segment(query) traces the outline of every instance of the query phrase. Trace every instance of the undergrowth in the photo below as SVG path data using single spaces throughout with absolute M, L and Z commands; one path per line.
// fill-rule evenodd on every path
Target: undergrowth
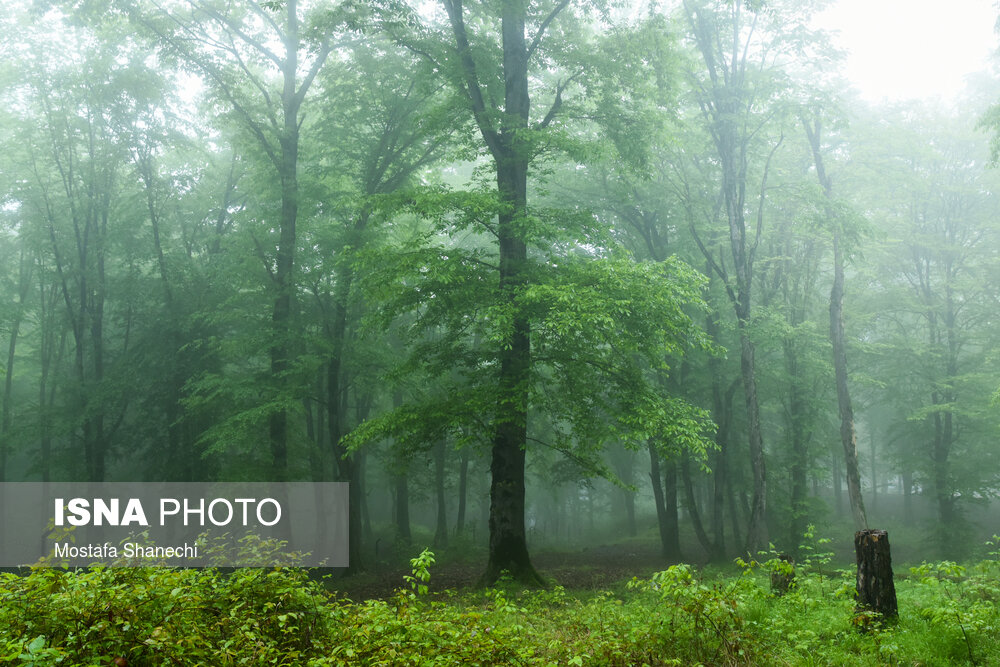
M 505 580 L 495 588 L 472 592 L 428 592 L 435 558 L 428 550 L 411 561 L 412 571 L 392 599 L 356 603 L 336 596 L 301 569 L 182 570 L 163 568 L 36 569 L 26 576 L 0 574 L 0 664 L 42 666 L 292 665 L 299 666 L 358 665 L 1000 665 L 1000 539 L 993 538 L 991 558 L 977 564 L 927 563 L 897 575 L 900 622 L 858 630 L 853 592 L 853 572 L 834 568 L 821 540 L 809 539 L 793 567 L 772 551 L 742 562 L 738 575 L 705 577 L 689 565 L 676 565 L 616 592 L 572 593 L 557 586 L 541 591 L 521 591 Z M 790 577 L 792 582 L 785 595 L 772 595 L 769 581 L 772 571 Z

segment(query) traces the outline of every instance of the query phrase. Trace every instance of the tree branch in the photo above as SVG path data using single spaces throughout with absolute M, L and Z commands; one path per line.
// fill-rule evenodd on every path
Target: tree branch
M 466 91 L 472 106 L 473 113 L 485 142 L 492 152 L 496 155 L 500 154 L 502 148 L 499 134 L 495 129 L 492 121 L 487 114 L 485 102 L 480 85 L 464 22 L 462 0 L 442 0 L 448 14 L 455 38 L 465 81 Z
M 526 60 L 530 61 L 533 54 L 539 45 L 544 34 L 548 26 L 565 7 L 569 4 L 569 0 L 561 0 L 543 21 L 539 27 L 526 52 Z

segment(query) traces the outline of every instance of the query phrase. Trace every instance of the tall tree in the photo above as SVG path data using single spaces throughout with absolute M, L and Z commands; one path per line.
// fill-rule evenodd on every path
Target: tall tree
M 730 264 L 723 263 L 699 238 L 699 245 L 713 270 L 723 282 L 735 313 L 740 337 L 741 373 L 747 417 L 747 431 L 753 475 L 753 495 L 746 547 L 751 552 L 767 544 L 766 506 L 767 480 L 757 387 L 754 346 L 750 334 L 754 261 L 762 229 L 761 220 L 754 228 L 747 225 L 747 192 L 752 140 L 769 118 L 762 119 L 754 112 L 766 93 L 758 88 L 761 82 L 750 48 L 754 40 L 758 16 L 751 5 L 738 2 L 714 3 L 684 2 L 684 10 L 689 30 L 705 68 L 706 77 L 695 77 L 694 83 L 704 121 L 708 125 L 720 165 L 722 206 L 728 227 Z M 779 145 L 777 140 L 770 151 L 764 169 L 765 180 L 770 159 Z
M 838 211 L 833 202 L 833 181 L 826 169 L 823 146 L 823 115 L 817 110 L 811 117 L 803 117 L 802 122 L 813 157 L 816 175 L 826 200 L 825 213 L 832 230 L 834 276 L 829 299 L 829 334 L 832 347 L 840 420 L 840 433 L 845 463 L 849 499 L 856 530 L 867 528 L 867 518 L 862 495 L 857 450 L 857 438 L 854 420 L 854 413 L 848 384 L 847 357 L 843 312 L 844 282 L 843 220 L 836 219 Z
M 209 0 L 193 0 L 182 4 L 152 1 L 140 13 L 129 7 L 129 11 L 160 39 L 165 51 L 178 56 L 202 73 L 212 89 L 264 152 L 279 181 L 281 202 L 273 253 L 265 254 L 272 288 L 271 331 L 269 346 L 270 372 L 275 385 L 268 416 L 268 429 L 274 480 L 286 479 L 288 472 L 288 406 L 294 403 L 287 381 L 292 361 L 291 324 L 294 316 L 296 227 L 299 215 L 299 147 L 305 97 L 332 50 L 331 32 L 305 20 L 297 0 L 287 0 L 279 5 L 252 1 L 239 8 Z

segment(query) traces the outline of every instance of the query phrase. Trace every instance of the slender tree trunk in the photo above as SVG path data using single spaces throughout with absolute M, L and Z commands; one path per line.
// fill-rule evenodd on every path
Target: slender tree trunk
M 842 511 L 842 488 L 843 484 L 842 480 L 841 459 L 836 452 L 831 452 L 831 479 L 833 488 L 834 500 L 834 508 L 836 513 L 840 515 Z
M 667 460 L 664 466 L 664 501 L 666 520 L 666 529 L 668 537 L 668 554 L 675 554 L 680 559 L 679 523 L 678 506 L 677 465 L 673 460 Z
M 665 559 L 672 562 L 681 560 L 676 509 L 676 493 L 674 493 L 673 516 L 668 513 L 666 495 L 661 474 L 660 457 L 652 440 L 647 443 L 650 457 L 650 475 L 661 543 L 661 553 Z
M 877 508 L 878 496 L 877 461 L 876 450 L 876 442 L 874 430 L 872 430 L 870 437 L 871 459 L 871 474 L 872 496 L 872 506 L 873 510 Z
M 789 544 L 797 548 L 805 534 L 808 455 L 806 437 L 804 430 L 805 410 L 805 390 L 799 377 L 798 355 L 794 341 L 786 338 L 784 342 L 784 353 L 787 371 L 791 379 L 789 389 L 789 413 L 791 444 L 791 519 L 789 525 Z
M 690 471 L 689 457 L 686 453 L 681 456 L 680 470 L 683 482 L 686 502 L 686 507 L 698 540 L 709 559 L 713 558 L 717 552 L 715 546 L 708 537 L 701 519 L 701 515 L 694 491 Z
M 712 377 L 713 416 L 718 428 L 715 439 L 717 449 L 714 454 L 713 469 L 713 496 L 711 521 L 713 552 L 709 554 L 712 561 L 724 561 L 726 552 L 724 532 L 724 507 L 726 500 L 726 489 L 729 484 L 728 453 L 732 427 L 732 404 L 739 381 L 732 381 L 727 388 L 723 388 L 725 381 L 720 360 L 713 356 L 709 361 Z M 721 335 L 717 320 L 710 315 L 706 319 L 706 330 L 715 342 L 721 344 Z M 734 531 L 734 538 L 738 542 L 738 531 Z M 710 266 L 705 269 L 710 272 Z M 734 522 L 737 517 L 733 514 Z
M 766 503 L 767 490 L 766 483 L 766 467 L 760 421 L 760 415 L 755 373 L 754 347 L 749 337 L 748 320 L 740 316 L 739 321 L 741 352 L 741 368 L 747 416 L 747 431 L 750 442 L 751 466 L 753 477 L 753 493 L 746 545 L 746 551 L 753 553 L 767 544 Z M 747 318 L 749 315 L 749 299 L 747 299 Z
M 433 540 L 433 547 L 438 548 L 445 548 L 448 543 L 448 533 L 445 482 L 446 445 L 444 439 L 440 439 L 434 448 L 435 487 L 436 491 L 436 507 L 437 513 L 435 534 Z
M 830 327 L 834 356 L 834 363 L 841 422 L 841 441 L 843 445 L 849 498 L 856 530 L 867 528 L 867 518 L 861 491 L 861 484 L 857 453 L 856 433 L 854 425 L 853 410 L 847 382 L 847 362 L 843 323 L 843 285 L 844 281 L 843 262 L 840 246 L 839 232 L 834 232 L 834 283 L 831 291 L 830 308 Z
M 405 472 L 395 477 L 395 515 L 398 538 L 408 545 L 411 541 L 411 536 L 409 510 L 408 476 Z
M 460 535 L 464 533 L 465 528 L 468 478 L 469 456 L 468 445 L 461 448 L 460 457 L 460 462 L 458 492 L 458 501 L 456 527 L 456 535 Z
M 6 364 L 5 368 L 3 396 L 0 402 L 0 483 L 7 481 L 7 463 L 12 426 L 13 410 L 13 381 L 16 353 L 16 347 L 31 280 L 32 266 L 28 260 L 25 245 L 22 239 L 19 255 L 18 284 L 18 303 L 10 329 Z
M 273 276 L 275 295 L 272 310 L 272 338 L 270 350 L 271 373 L 279 394 L 283 394 L 288 382 L 286 375 L 289 371 L 290 327 L 293 310 L 295 249 L 298 200 L 297 166 L 299 143 L 299 112 L 300 100 L 296 90 L 299 46 L 297 8 L 297 0 L 286 0 L 287 19 L 284 57 L 282 64 L 283 87 L 281 100 L 282 106 L 282 132 L 279 138 L 280 152 L 278 171 L 281 189 L 281 208 L 279 222 L 279 234 Z M 269 429 L 274 481 L 284 481 L 288 474 L 287 429 L 287 411 L 278 409 L 270 414 Z
M 904 521 L 911 524 L 914 518 L 913 513 L 913 506 L 912 493 L 913 481 L 912 472 L 909 468 L 905 468 L 901 474 L 901 481 L 903 489 L 903 510 Z
M 832 208 L 828 206 L 826 214 L 833 225 L 834 277 L 830 299 L 830 337 L 833 353 L 835 376 L 841 425 L 840 431 L 845 463 L 849 499 L 856 530 L 867 529 L 867 519 L 862 495 L 853 411 L 848 385 L 846 346 L 843 319 L 844 269 L 839 225 L 833 218 Z M 803 119 L 802 123 L 811 146 L 818 179 L 828 202 L 832 197 L 832 182 L 825 169 L 821 147 L 821 121 L 818 115 L 811 124 Z M 837 487 L 838 505 L 840 491 Z
M 738 510 L 737 511 L 736 496 L 733 481 L 730 475 L 727 480 L 726 489 L 726 493 L 728 508 L 731 520 L 732 531 L 734 544 L 739 544 L 742 542 L 741 537 L 741 529 Z
M 750 334 L 754 259 L 762 228 L 763 202 L 771 159 L 782 142 L 776 142 L 764 165 L 756 230 L 748 229 L 746 220 L 748 156 L 747 149 L 749 142 L 747 127 L 754 93 L 746 78 L 749 41 L 741 47 L 741 42 L 754 32 L 743 23 L 743 3 L 727 4 L 730 15 L 725 23 L 704 7 L 685 2 L 684 7 L 691 30 L 709 75 L 701 105 L 705 120 L 709 125 L 719 161 L 721 174 L 721 198 L 728 224 L 730 269 L 723 268 L 701 240 L 691 219 L 691 231 L 705 259 L 723 282 L 736 317 L 740 346 L 740 372 L 743 385 L 747 421 L 746 426 L 753 480 L 753 492 L 745 548 L 751 554 L 768 544 L 767 513 L 767 477 L 755 369 L 755 350 Z M 720 26 L 726 26 L 730 33 L 723 32 Z

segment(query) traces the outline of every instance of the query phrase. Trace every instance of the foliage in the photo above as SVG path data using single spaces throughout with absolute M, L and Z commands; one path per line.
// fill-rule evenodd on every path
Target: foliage
M 482 664 L 561 665 L 800 665 L 995 664 L 998 659 L 1000 538 L 990 540 L 990 559 L 968 566 L 946 561 L 915 566 L 897 582 L 901 613 L 900 624 L 863 633 L 854 625 L 853 572 L 827 570 L 828 555 L 814 553 L 823 541 L 808 537 L 793 587 L 779 598 L 768 591 L 766 571 L 777 567 L 774 553 L 764 553 L 737 574 L 708 575 L 682 563 L 615 591 L 571 592 L 559 586 L 539 591 L 518 591 L 502 578 L 497 588 L 462 593 L 429 590 L 435 555 L 426 549 L 412 559 L 405 586 L 391 599 L 355 603 L 330 593 L 320 578 L 301 568 L 176 570 L 163 568 L 34 569 L 25 576 L 7 573 L 0 576 L 0 663 L 27 665 L 105 665 L 120 657 L 134 665 L 459 665 Z

